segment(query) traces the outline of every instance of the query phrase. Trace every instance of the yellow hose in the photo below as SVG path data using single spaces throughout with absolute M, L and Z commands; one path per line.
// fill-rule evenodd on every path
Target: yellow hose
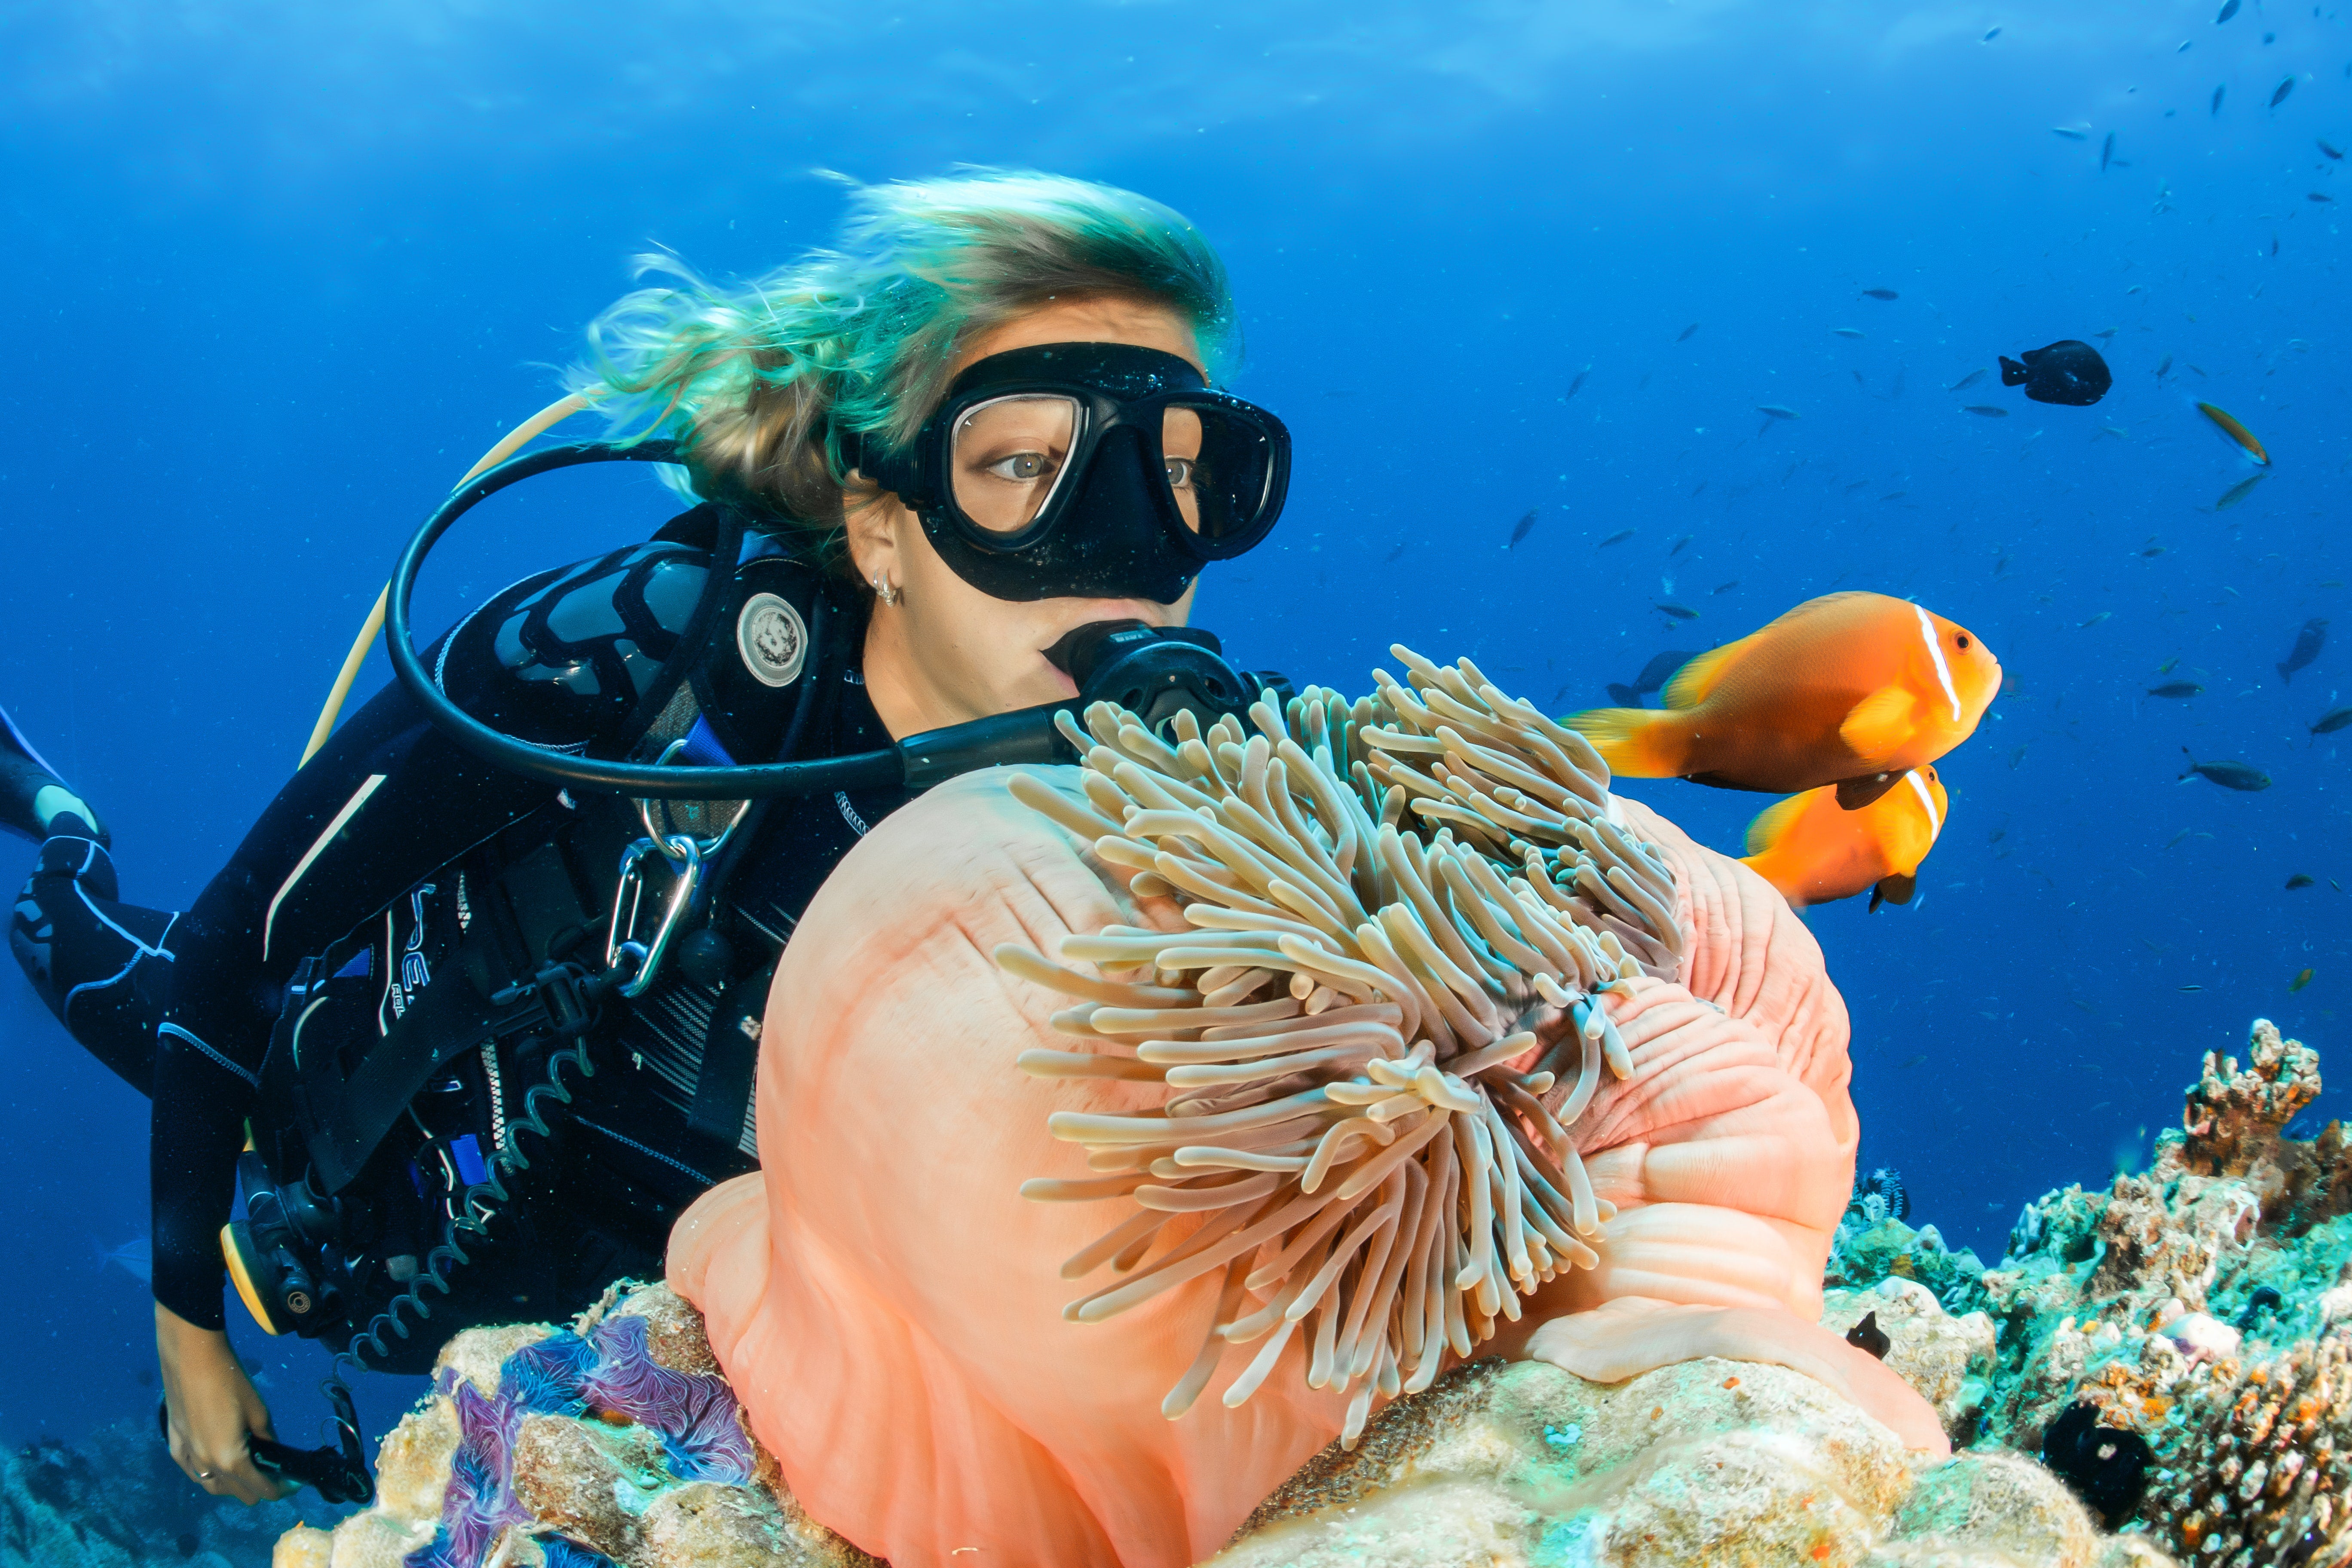
M 304 749 L 299 765 L 306 764 L 326 742 L 373 645 L 385 623 L 389 584 L 380 594 L 342 664 Z M 504 437 L 468 469 L 452 489 L 461 488 L 478 475 L 506 459 L 523 445 L 567 417 L 589 406 L 589 395 L 574 393 L 546 406 Z

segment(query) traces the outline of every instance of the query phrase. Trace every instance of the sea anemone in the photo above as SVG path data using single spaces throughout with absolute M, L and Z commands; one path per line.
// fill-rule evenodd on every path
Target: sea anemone
M 1117 1279 L 1065 1308 L 1071 1320 L 1095 1323 L 1218 1269 L 1223 1280 L 1200 1354 L 1161 1406 L 1181 1416 L 1210 1383 L 1229 1346 L 1265 1342 L 1223 1398 L 1237 1407 L 1258 1388 L 1310 1315 L 1307 1385 L 1353 1392 L 1341 1438 L 1360 1435 L 1373 1398 L 1428 1388 L 1450 1349 L 1465 1357 L 1544 1283 L 1567 1268 L 1591 1268 L 1611 1204 L 1597 1197 L 1567 1130 L 1593 1100 L 1602 1063 L 1622 1079 L 1633 1063 L 1602 998 L 1640 976 L 1674 980 L 1685 950 L 1669 861 L 1615 819 L 1605 765 L 1581 737 L 1497 689 L 1468 658 L 1443 668 L 1398 647 L 1411 686 L 1379 672 L 1380 696 L 1353 700 L 1314 688 L 1279 712 L 1267 701 L 1207 729 L 1181 714 L 1166 740 L 1113 704 L 1095 704 L 1064 731 L 1083 755 L 1085 806 L 1034 775 L 1014 775 L 1015 797 L 1091 842 L 1098 859 L 1131 872 L 1134 894 L 1173 900 L 1182 929 L 1119 926 L 1060 941 L 1059 957 L 1098 966 L 1100 977 L 1064 968 L 1018 944 L 995 949 L 1003 968 L 1076 999 L 1053 1021 L 1089 1048 L 1024 1051 L 1018 1064 L 1034 1077 L 1157 1082 L 1170 1092 L 1157 1109 L 1129 1113 L 1055 1112 L 1051 1133 L 1087 1149 L 1092 1176 L 1031 1180 L 1024 1195 L 1055 1202 L 1132 1199 L 1138 1210 L 1063 1264 L 1069 1279 L 1109 1265 Z

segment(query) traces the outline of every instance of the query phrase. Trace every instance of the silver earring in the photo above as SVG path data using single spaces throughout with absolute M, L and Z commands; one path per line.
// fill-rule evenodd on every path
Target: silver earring
M 894 605 L 900 596 L 898 591 L 889 584 L 885 574 L 877 572 L 872 581 L 877 599 L 885 605 Z

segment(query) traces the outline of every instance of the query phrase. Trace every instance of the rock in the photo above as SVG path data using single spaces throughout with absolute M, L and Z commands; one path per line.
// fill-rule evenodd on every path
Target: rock
M 376 1461 L 376 1501 L 374 1510 L 408 1526 L 429 1531 L 440 1518 L 460 1433 L 454 1405 L 447 1396 L 436 1394 L 429 1395 L 404 1417 L 382 1441 Z M 460 1335 L 454 1346 L 469 1336 Z
M 532 1517 L 534 1532 L 547 1529 L 619 1562 L 635 1562 L 640 1533 L 639 1517 L 661 1494 L 667 1480 L 659 1438 L 640 1426 L 619 1426 L 555 1415 L 533 1415 L 522 1418 L 512 1453 L 510 1481 L 516 1500 Z
M 1996 1337 L 1992 1320 L 1980 1310 L 1953 1317 L 1927 1287 L 1900 1277 L 1890 1277 L 1868 1290 L 1826 1289 L 1821 1323 L 1843 1336 L 1869 1313 L 1891 1342 L 1884 1362 L 1931 1404 L 1957 1442 L 1974 1426 L 1995 1363 Z
M 2100 1533 L 2087 1512 L 2059 1479 L 2035 1462 L 2016 1455 L 1969 1453 L 1923 1474 L 1895 1519 L 1892 1553 L 1867 1559 L 1873 1565 L 1939 1562 L 2019 1563 L 2050 1568 L 2092 1568 L 2100 1550 Z
M 626 1295 L 615 1309 L 619 1314 L 643 1317 L 648 1324 L 648 1349 L 654 1362 L 679 1373 L 719 1376 L 721 1371 L 710 1347 L 702 1314 L 691 1304 L 664 1285 L 641 1287 Z
M 466 1378 L 486 1399 L 497 1394 L 500 1370 L 506 1361 L 518 1351 L 549 1337 L 555 1331 L 545 1323 L 526 1323 L 470 1329 L 462 1331 L 445 1344 L 436 1357 L 432 1370 L 436 1387 L 445 1381 L 444 1373 Z
M 779 1509 L 772 1501 L 740 1489 L 697 1483 L 664 1493 L 647 1509 L 643 1521 L 641 1552 L 633 1561 L 644 1568 L 887 1568 L 808 1520 L 797 1508 Z
M 331 1568 L 332 1535 L 329 1531 L 306 1525 L 298 1525 L 279 1537 L 272 1551 L 269 1568 Z
M 1329 1447 L 1255 1513 L 1216 1568 L 1352 1563 L 1603 1562 L 1633 1568 L 1704 1561 L 1731 1540 L 1759 1562 L 1854 1563 L 1912 1485 L 1904 1448 L 1894 1435 L 1812 1378 L 1778 1366 L 1707 1358 L 1654 1372 L 1616 1385 L 1592 1384 L 1544 1363 L 1472 1363 L 1379 1415 L 1351 1455 Z

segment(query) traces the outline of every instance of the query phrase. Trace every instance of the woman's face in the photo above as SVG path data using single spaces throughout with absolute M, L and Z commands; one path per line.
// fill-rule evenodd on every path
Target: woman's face
M 1055 598 L 1019 602 L 996 599 L 964 582 L 934 551 L 919 519 L 889 491 L 862 497 L 854 489 L 846 499 L 849 546 L 857 572 L 869 587 L 880 574 L 899 595 L 895 604 L 875 604 L 865 648 L 865 678 L 869 696 L 887 731 L 898 737 L 1074 696 L 1075 683 L 1044 657 L 1068 631 L 1094 622 L 1129 618 L 1155 626 L 1185 624 L 1194 593 L 1191 586 L 1173 605 L 1130 598 Z M 977 337 L 955 358 L 950 378 L 982 358 L 1018 348 L 1058 342 L 1117 342 L 1160 350 L 1201 367 L 1199 348 L 1188 323 L 1168 308 L 1142 300 L 1102 297 L 1049 303 Z M 1019 489 L 1025 473 L 1016 458 L 1000 465 L 1008 487 Z

